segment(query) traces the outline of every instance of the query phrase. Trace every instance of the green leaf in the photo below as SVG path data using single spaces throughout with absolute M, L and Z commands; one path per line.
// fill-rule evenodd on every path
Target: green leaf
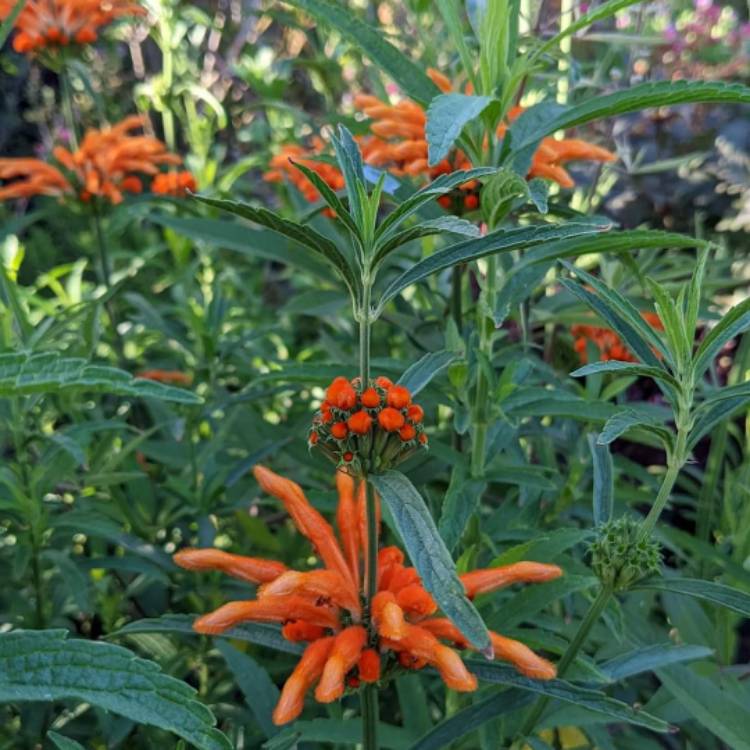
M 320 279 L 330 280 L 330 267 L 327 262 L 319 261 L 317 254 L 312 254 L 303 246 L 294 241 L 286 241 L 275 231 L 255 229 L 243 223 L 214 219 L 180 218 L 164 214 L 150 214 L 147 219 L 192 239 L 208 243 L 217 247 L 234 251 L 253 258 L 262 258 L 309 271 Z
M 545 53 L 558 48 L 562 40 L 595 23 L 610 17 L 620 11 L 634 4 L 640 0 L 609 0 L 591 10 L 569 23 L 557 34 L 533 51 L 530 57 L 530 64 Z
M 396 228 L 402 224 L 404 220 L 419 210 L 422 206 L 440 196 L 450 192 L 458 186 L 467 182 L 494 174 L 497 170 L 493 167 L 479 167 L 466 170 L 461 170 L 441 175 L 426 186 L 405 199 L 381 222 L 376 231 L 375 236 L 379 243 L 378 247 L 388 239 Z M 382 253 L 382 249 L 378 254 Z
M 301 654 L 304 648 L 299 644 L 291 642 L 282 637 L 279 627 L 262 623 L 244 623 L 214 637 L 243 641 L 271 648 L 280 651 L 293 654 Z M 142 633 L 173 633 L 198 637 L 199 634 L 194 631 L 192 625 L 195 618 L 191 615 L 177 614 L 170 614 L 155 618 L 146 618 L 129 623 L 113 633 L 109 637 L 119 637 Z
M 519 689 L 513 689 L 498 692 L 463 709 L 452 715 L 432 729 L 422 737 L 409 750 L 442 750 L 451 746 L 453 742 L 475 731 L 485 724 L 494 719 L 508 713 L 519 711 L 533 701 L 533 696 Z
M 730 685 L 724 686 L 705 677 L 700 676 L 687 667 L 678 665 L 656 672 L 662 684 L 690 713 L 699 722 L 734 750 L 750 750 L 750 712 L 745 704 L 741 703 Z
M 597 225 L 578 223 L 570 223 L 562 225 L 546 225 L 498 230 L 477 239 L 472 239 L 449 246 L 418 262 L 394 280 L 384 291 L 378 307 L 378 312 L 382 310 L 385 304 L 406 288 L 433 274 L 457 264 L 471 261 L 498 252 L 530 247 L 561 238 L 598 233 L 608 229 L 608 225 Z
M 675 645 L 671 643 L 664 643 L 642 647 L 618 656 L 598 665 L 599 670 L 606 675 L 611 682 L 617 682 L 639 674 L 652 671 L 676 663 L 708 658 L 714 654 L 713 650 L 707 647 L 698 645 Z
M 614 471 L 612 458 L 607 445 L 599 443 L 596 434 L 587 435 L 593 463 L 593 514 L 594 524 L 598 526 L 607 522 L 612 518 L 614 503 Z
M 321 719 L 306 721 L 297 721 L 274 738 L 263 745 L 264 750 L 281 750 L 297 748 L 299 743 L 306 747 L 361 746 L 362 740 L 362 722 L 361 718 L 343 719 Z M 407 750 L 415 739 L 409 732 L 399 727 L 380 722 L 377 729 L 379 746 L 385 750 Z
M 634 708 L 623 702 L 609 697 L 600 691 L 578 686 L 560 679 L 555 679 L 547 681 L 531 679 L 521 675 L 511 667 L 494 662 L 484 663 L 474 659 L 466 659 L 467 666 L 479 679 L 494 683 L 518 688 L 536 693 L 605 715 L 613 720 L 622 721 L 644 727 L 659 732 L 667 732 L 670 726 L 664 721 L 640 709 Z
M 692 350 L 691 342 L 688 341 L 684 327 L 684 317 L 674 300 L 664 287 L 652 279 L 647 278 L 646 282 L 655 300 L 655 309 L 664 326 L 666 336 L 673 354 L 673 360 L 678 363 L 681 371 L 685 371 L 689 362 Z
M 671 577 L 669 578 L 652 578 L 638 583 L 636 588 L 661 591 L 694 597 L 729 609 L 746 617 L 750 617 L 750 594 L 735 588 L 719 583 L 697 579 Z
M 210 710 L 195 699 L 195 691 L 185 683 L 163 674 L 157 664 L 137 657 L 127 649 L 107 643 L 68 638 L 67 630 L 19 630 L 0 634 L 0 702 L 75 700 L 88 703 L 136 721 L 172 732 L 203 750 L 228 750 L 232 745 L 223 733 L 214 728 L 215 720 Z
M 6 40 L 13 29 L 13 27 L 27 0 L 17 0 L 17 1 L 8 14 L 0 24 L 0 48 L 3 46 Z
M 564 287 L 585 304 L 590 307 L 623 339 L 626 344 L 646 365 L 659 369 L 659 359 L 655 356 L 640 329 L 631 324 L 630 320 L 623 317 L 624 310 L 619 306 L 615 308 L 614 301 L 607 300 L 591 292 L 582 285 L 567 279 L 560 279 L 561 283 Z
M 85 750 L 85 748 L 78 742 L 50 730 L 47 733 L 47 738 L 50 739 L 58 750 Z
M 422 498 L 406 476 L 396 471 L 389 471 L 383 474 L 370 476 L 370 480 L 388 508 L 410 559 L 419 573 L 426 588 L 433 596 L 443 612 L 478 650 L 485 654 L 492 654 L 492 648 L 487 629 L 473 604 L 466 598 L 464 588 L 456 572 L 455 564 Z
M 712 329 L 699 345 L 694 357 L 694 375 L 696 382 L 710 365 L 718 353 L 727 342 L 750 327 L 750 297 L 730 309 Z
M 451 475 L 451 480 L 444 499 L 438 526 L 439 533 L 448 549 L 452 551 L 461 539 L 469 520 L 476 512 L 479 506 L 481 498 L 486 488 L 486 481 L 465 478 L 464 466 L 456 465 Z
M 691 343 L 691 352 L 692 350 L 692 342 L 695 337 L 705 270 L 710 251 L 708 247 L 699 249 L 697 266 L 691 277 L 688 290 L 685 314 L 685 328 Z
M 603 283 L 600 279 L 565 261 L 561 261 L 566 268 L 593 289 L 594 293 L 599 297 L 602 305 L 614 312 L 614 317 L 623 319 L 625 325 L 619 324 L 627 336 L 633 340 L 632 350 L 637 354 L 643 362 L 663 369 L 662 363 L 654 354 L 651 349 L 659 353 L 668 362 L 672 361 L 671 354 L 662 340 L 651 325 L 645 321 L 641 312 L 621 293 Z M 648 346 L 639 343 L 640 339 L 646 342 Z M 629 345 L 628 339 L 623 336 Z
M 590 363 L 579 368 L 571 373 L 571 377 L 582 377 L 602 373 L 614 373 L 651 378 L 665 383 L 674 388 L 679 388 L 679 383 L 672 375 L 662 368 L 635 363 L 616 360 L 609 360 Z
M 712 103 L 750 103 L 750 88 L 739 84 L 704 81 L 685 81 L 671 82 L 664 81 L 637 85 L 608 95 L 598 96 L 567 108 L 554 117 L 539 117 L 534 128 L 527 128 L 520 136 L 513 135 L 512 150 L 516 152 L 534 146 L 539 140 L 556 132 L 606 117 L 612 117 L 653 107 L 666 107 L 672 105 L 701 102 Z M 524 114 L 514 124 L 520 122 Z
M 427 118 L 425 129 L 425 135 L 428 145 L 428 166 L 435 166 L 447 156 L 465 126 L 480 115 L 494 101 L 493 97 L 469 95 L 457 93 L 446 93 L 439 95 L 432 99 L 426 114 Z
M 426 106 L 432 98 L 440 93 L 439 89 L 423 71 L 420 67 L 407 58 L 397 49 L 385 40 L 383 31 L 361 20 L 349 9 L 340 3 L 327 0 L 288 0 L 290 4 L 308 13 L 321 23 L 332 26 L 398 84 L 402 91 L 416 101 Z
M 366 230 L 366 223 L 368 216 L 366 209 L 367 199 L 367 193 L 362 156 L 360 150 L 349 131 L 345 127 L 340 125 L 338 129 L 338 134 L 331 137 L 339 166 L 344 176 L 345 184 L 349 205 L 362 236 L 366 237 L 370 235 Z
M 628 230 L 626 231 L 613 231 L 603 234 L 582 236 L 559 240 L 529 252 L 513 267 L 513 272 L 517 272 L 531 265 L 543 262 L 593 253 L 625 253 L 633 250 L 646 249 L 660 249 L 665 248 L 684 249 L 696 247 L 707 247 L 708 243 L 686 235 L 652 230 Z
M 272 722 L 272 714 L 279 697 L 279 690 L 269 677 L 268 672 L 251 657 L 235 648 L 226 641 L 220 640 L 215 645 L 224 658 L 244 696 L 247 704 L 252 712 L 266 737 L 271 737 L 278 733 L 280 729 Z
M 655 416 L 646 412 L 633 409 L 623 409 L 608 419 L 598 437 L 598 442 L 603 445 L 608 445 L 631 429 L 639 428 L 651 433 L 664 443 L 666 449 L 671 450 L 673 443 L 673 433 Z
M 35 353 L 24 353 L 0 354 L 0 396 L 23 396 L 38 393 L 98 392 L 135 397 L 145 397 L 186 404 L 202 404 L 202 399 L 188 390 L 165 385 L 154 381 L 133 377 L 130 373 L 111 367 L 92 364 L 81 358 L 62 357 L 58 352 Z
M 443 350 L 435 352 L 427 353 L 409 367 L 399 379 L 398 384 L 405 386 L 413 396 L 422 390 L 439 374 L 451 364 L 458 356 L 456 352 Z
M 529 197 L 529 186 L 524 177 L 509 169 L 501 169 L 486 182 L 481 193 L 481 204 L 483 216 L 489 227 L 497 227 L 512 209 L 515 202 Z
M 300 244 L 311 249 L 323 257 L 338 270 L 353 295 L 359 288 L 358 283 L 348 262 L 335 243 L 309 226 L 300 224 L 284 218 L 263 207 L 254 207 L 241 202 L 196 195 L 195 199 L 205 204 L 259 224 Z
M 290 161 L 295 168 L 304 174 L 307 178 L 316 188 L 326 203 L 335 213 L 337 218 L 345 224 L 355 238 L 361 240 L 360 232 L 350 213 L 341 200 L 325 181 L 321 178 L 319 174 L 302 163 L 290 159 Z

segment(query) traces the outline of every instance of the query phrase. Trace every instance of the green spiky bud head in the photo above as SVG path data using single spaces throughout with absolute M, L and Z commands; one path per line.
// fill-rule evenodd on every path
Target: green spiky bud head
M 660 546 L 649 537 L 639 539 L 641 525 L 636 520 L 626 516 L 600 525 L 597 536 L 590 546 L 591 564 L 593 570 L 603 584 L 611 586 L 616 591 L 626 590 L 638 581 L 657 572 L 661 562 Z

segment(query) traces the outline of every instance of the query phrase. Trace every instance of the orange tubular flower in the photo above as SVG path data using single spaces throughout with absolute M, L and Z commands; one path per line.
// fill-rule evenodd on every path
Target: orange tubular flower
M 131 0 L 27 0 L 14 25 L 16 32 L 13 44 L 14 49 L 20 53 L 31 53 L 76 44 L 89 44 L 96 41 L 99 29 L 120 17 L 145 15 L 146 10 Z M 15 0 L 0 0 L 0 20 L 4 20 L 11 12 L 16 4 Z
M 55 160 L 64 168 L 65 172 L 39 159 L 0 159 L 0 179 L 13 181 L 0 188 L 0 200 L 31 197 L 37 195 L 74 195 L 86 203 L 98 197 L 115 205 L 122 202 L 124 192 L 137 193 L 142 192 L 142 177 L 158 177 L 160 165 L 177 165 L 181 163 L 180 157 L 168 151 L 164 143 L 156 138 L 136 133 L 145 126 L 145 116 L 130 116 L 115 125 L 99 130 L 91 129 L 87 131 L 78 149 L 72 152 L 61 146 L 55 147 L 52 152 Z
M 192 384 L 193 380 L 192 375 L 179 371 L 173 370 L 153 369 L 138 373 L 137 377 L 172 385 L 181 385 L 188 386 Z
M 188 192 L 195 192 L 197 189 L 197 183 L 192 173 L 188 171 L 183 171 L 179 172 L 163 172 L 156 175 L 152 182 L 151 189 L 153 193 L 178 197 L 185 197 Z
M 636 362 L 636 358 L 616 333 L 610 329 L 596 326 L 580 324 L 571 327 L 571 333 L 575 339 L 574 347 L 582 364 L 588 364 L 588 342 L 592 342 L 599 351 L 599 358 L 603 361 L 615 360 L 629 362 Z M 660 331 L 664 329 L 658 314 L 651 312 L 641 312 L 643 319 L 655 329 Z
M 366 553 L 360 522 L 364 484 L 341 472 L 337 472 L 339 541 L 324 518 L 310 505 L 299 485 L 259 465 L 253 470 L 262 488 L 282 501 L 299 530 L 311 540 L 326 567 L 306 572 L 290 571 L 283 564 L 232 555 L 216 550 L 184 550 L 174 555 L 175 562 L 183 567 L 202 570 L 213 568 L 260 584 L 256 600 L 231 602 L 196 620 L 193 628 L 200 633 L 218 634 L 244 621 L 281 623 L 283 636 L 289 640 L 310 642 L 284 687 L 272 718 L 277 725 L 295 720 L 302 711 L 306 694 L 316 685 L 315 698 L 325 703 L 340 699 L 347 685 L 355 689 L 399 668 L 420 669 L 428 665 L 434 667 L 449 688 L 468 692 L 477 688 L 477 678 L 469 672 L 457 650 L 472 648 L 465 637 L 447 618 L 439 616 L 433 597 L 425 590 L 416 569 L 405 565 L 404 553 L 396 547 L 385 547 L 378 551 L 377 590 L 371 602 L 372 623 L 369 633 L 362 621 L 359 586 L 366 579 L 363 569 Z M 467 590 L 484 593 L 511 582 L 547 580 L 561 574 L 558 567 L 524 562 L 508 566 L 465 574 L 462 578 Z M 538 679 L 552 679 L 556 667 L 520 643 L 491 632 L 496 657 L 509 661 L 523 674 Z

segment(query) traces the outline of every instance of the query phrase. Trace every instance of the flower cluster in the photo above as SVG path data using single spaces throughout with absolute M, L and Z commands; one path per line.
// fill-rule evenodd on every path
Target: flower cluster
M 78 148 L 72 151 L 62 146 L 54 147 L 52 154 L 60 168 L 41 159 L 21 158 L 0 158 L 0 180 L 11 181 L 0 187 L 0 200 L 31 197 L 39 195 L 60 196 L 74 196 L 85 202 L 100 198 L 114 204 L 122 203 L 124 193 L 142 193 L 144 178 L 153 177 L 152 189 L 157 192 L 179 195 L 196 188 L 195 180 L 189 172 L 174 174 L 160 173 L 160 165 L 175 166 L 181 163 L 181 157 L 168 151 L 165 144 L 159 139 L 136 132 L 145 127 L 145 116 L 131 116 L 110 127 L 88 130 Z
M 129 0 L 27 0 L 14 25 L 16 32 L 13 42 L 14 49 L 20 53 L 31 53 L 63 47 L 75 44 L 81 45 L 93 43 L 97 40 L 99 29 L 120 17 L 145 15 L 145 10 L 138 4 Z M 0 21 L 5 19 L 15 7 L 17 0 L 0 0 Z
M 336 476 L 339 499 L 337 512 L 338 540 L 332 527 L 309 502 L 300 486 L 260 465 L 253 469 L 261 488 L 281 501 L 300 532 L 310 539 L 325 568 L 303 572 L 291 570 L 279 562 L 227 553 L 216 549 L 183 549 L 173 556 L 179 566 L 194 570 L 217 570 L 260 586 L 254 600 L 231 602 L 196 620 L 193 627 L 198 633 L 217 634 L 245 621 L 281 623 L 285 639 L 308 643 L 291 676 L 286 681 L 272 718 L 277 725 L 293 721 L 302 711 L 306 693 L 313 688 L 317 700 L 325 704 L 341 698 L 347 685 L 355 688 L 362 682 L 376 682 L 401 669 L 435 668 L 448 687 L 460 691 L 474 691 L 478 684 L 475 676 L 469 672 L 456 649 L 472 648 L 463 635 L 449 619 L 439 616 L 437 604 L 423 586 L 417 570 L 404 564 L 404 554 L 395 546 L 380 548 L 377 558 L 377 591 L 367 612 L 361 595 L 362 583 L 368 576 L 362 565 L 367 558 L 365 483 L 357 484 L 349 474 L 339 471 Z M 529 562 L 468 572 L 460 577 L 469 598 L 516 583 L 549 581 L 563 574 L 558 566 Z M 490 632 L 495 657 L 511 662 L 524 675 L 538 679 L 552 679 L 556 667 L 518 641 Z
M 471 161 L 461 150 L 455 149 L 437 165 L 430 167 L 428 163 L 428 146 L 425 133 L 426 113 L 421 106 L 412 101 L 404 99 L 394 104 L 384 102 L 372 95 L 360 94 L 354 97 L 354 108 L 370 119 L 370 135 L 357 138 L 365 163 L 384 169 L 397 176 L 423 177 L 432 180 L 442 174 L 471 168 Z M 601 162 L 613 161 L 616 157 L 610 151 L 582 140 L 544 138 L 534 155 L 528 177 L 540 177 L 552 180 L 565 188 L 574 187 L 574 181 L 563 165 L 569 162 L 583 160 Z M 287 146 L 270 161 L 272 169 L 264 175 L 266 180 L 278 182 L 286 178 L 300 190 L 310 203 L 319 199 L 318 190 L 289 162 L 290 158 L 301 162 L 315 171 L 333 190 L 343 188 L 343 177 L 338 168 L 315 159 L 324 152 L 325 142 L 316 136 L 308 149 L 298 145 Z M 462 185 L 451 195 L 440 196 L 439 203 L 447 210 L 470 211 L 479 207 L 479 182 L 472 180 Z M 427 74 L 444 93 L 454 90 L 451 81 L 437 70 L 429 69 Z M 508 114 L 508 122 L 515 120 L 524 110 L 515 106 Z M 500 138 L 505 135 L 508 124 L 502 123 L 496 132 Z M 472 88 L 468 86 L 464 88 L 469 94 Z
M 571 326 L 571 333 L 574 338 L 574 346 L 582 364 L 588 364 L 588 354 L 587 350 L 589 342 L 593 343 L 599 351 L 599 359 L 603 361 L 614 360 L 629 362 L 635 362 L 636 358 L 616 333 L 608 328 L 582 324 Z M 657 330 L 663 330 L 663 325 L 657 313 L 650 312 L 642 312 L 642 318 Z
M 410 391 L 402 385 L 394 385 L 388 377 L 381 376 L 363 386 L 360 378 L 350 381 L 342 376 L 336 378 L 327 389 L 325 399 L 314 417 L 308 445 L 318 447 L 338 466 L 344 466 L 354 474 L 385 470 L 398 464 L 429 443 L 422 424 L 424 415 L 422 407 L 412 401 Z

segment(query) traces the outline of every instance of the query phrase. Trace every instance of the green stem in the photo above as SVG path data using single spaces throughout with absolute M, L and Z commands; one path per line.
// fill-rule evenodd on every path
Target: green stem
M 613 593 L 612 586 L 602 585 L 597 596 L 590 606 L 573 639 L 568 646 L 557 667 L 558 677 L 563 677 L 569 667 L 575 659 L 586 640 L 592 628 L 608 604 Z M 541 717 L 549 702 L 549 698 L 545 697 L 538 700 L 524 722 L 519 732 L 519 738 L 528 736 L 534 728 Z M 520 740 L 513 744 L 519 747 L 523 746 L 523 743 L 519 744 Z
M 643 540 L 651 535 L 658 520 L 668 501 L 680 471 L 686 460 L 686 431 L 678 429 L 677 441 L 674 453 L 669 459 L 667 471 L 665 475 L 656 498 L 648 514 L 642 523 L 639 535 L 639 540 Z
M 479 367 L 477 373 L 477 379 L 473 417 L 473 435 L 471 459 L 471 473 L 474 478 L 483 477 L 486 448 L 486 440 L 490 413 L 489 384 L 483 368 Z M 492 356 L 494 325 L 492 320 L 485 317 L 485 311 L 494 311 L 496 291 L 497 259 L 492 255 L 487 258 L 487 274 L 485 287 L 482 293 L 483 302 L 480 306 L 478 317 L 480 332 L 479 350 L 490 363 Z
M 100 275 L 106 291 L 105 308 L 113 330 L 115 344 L 114 348 L 119 364 L 123 364 L 125 360 L 124 349 L 117 327 L 117 319 L 114 310 L 113 300 L 110 298 L 112 269 L 109 255 L 103 232 L 99 207 L 94 203 L 92 212 L 94 229 L 96 238 L 101 270 Z
M 371 314 L 371 285 L 368 277 L 363 280 L 362 302 L 359 311 L 359 368 L 361 380 L 361 385 L 363 389 L 368 387 L 370 375 L 370 342 Z
M 32 527 L 30 535 L 32 546 L 32 574 L 35 597 L 35 627 L 42 630 L 46 626 L 44 610 L 44 593 L 41 562 L 41 542 L 38 528 Z
M 378 691 L 376 683 L 366 684 L 361 690 L 360 695 L 361 708 L 363 723 L 363 746 L 364 750 L 379 750 L 377 731 L 379 710 L 378 701 Z
M 59 78 L 62 90 L 62 99 L 63 117 L 69 131 L 70 137 L 70 143 L 73 150 L 77 150 L 78 146 L 78 139 L 77 130 L 73 107 L 73 99 L 72 88 L 67 68 L 67 60 L 63 60 Z

